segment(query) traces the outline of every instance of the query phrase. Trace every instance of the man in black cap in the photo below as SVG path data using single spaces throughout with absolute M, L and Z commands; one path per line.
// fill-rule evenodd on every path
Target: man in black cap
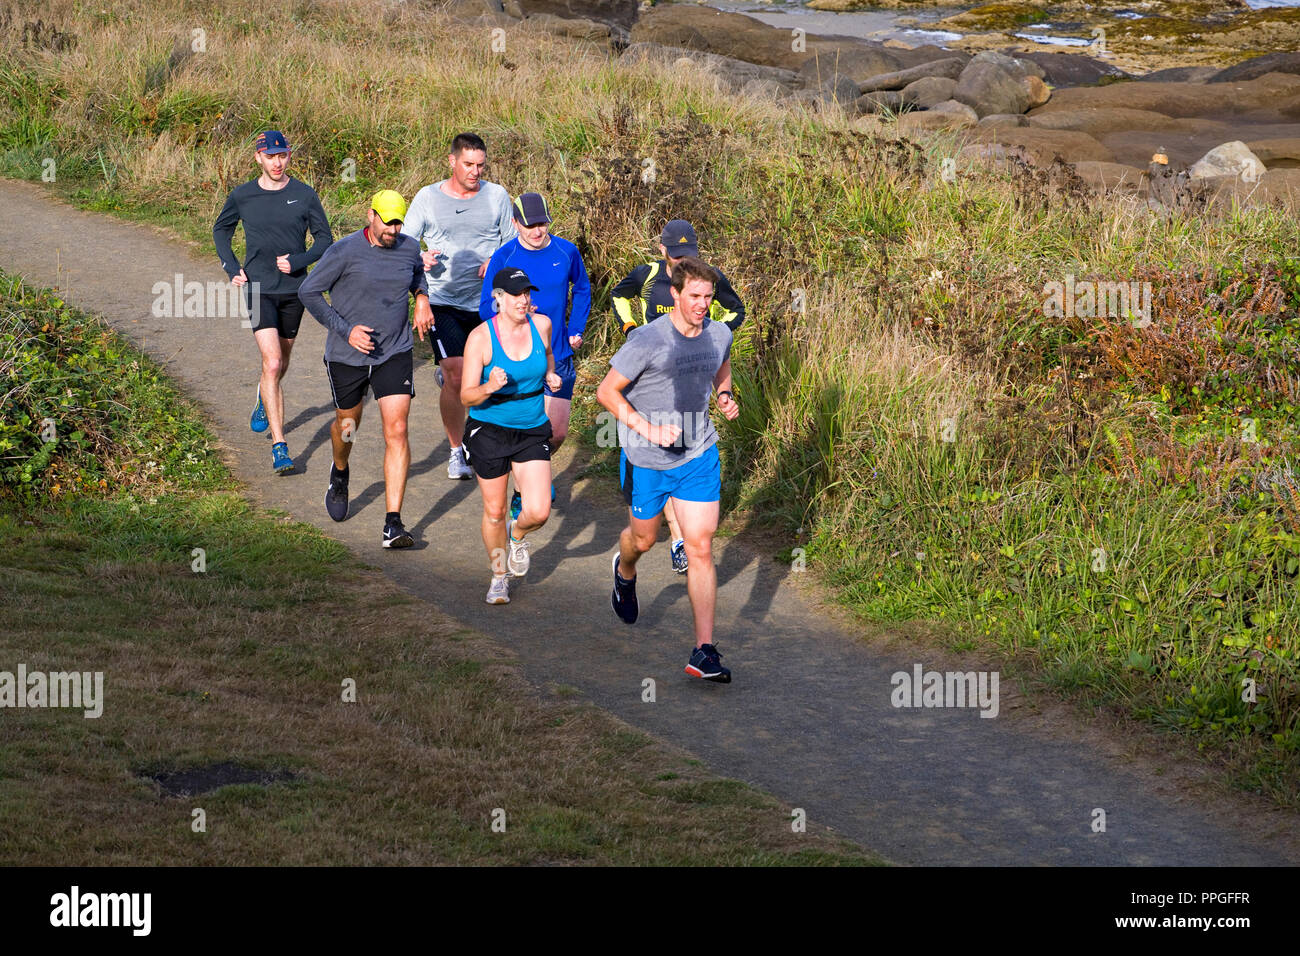
M 286 173 L 292 154 L 284 134 L 270 129 L 258 135 L 255 145 L 255 158 L 263 173 L 231 191 L 213 227 L 214 246 L 233 285 L 246 288 L 256 342 L 261 353 L 262 367 L 255 407 L 249 425 L 257 433 L 271 431 L 273 468 L 280 475 L 294 470 L 283 431 L 284 404 L 281 386 L 304 311 L 297 294 L 311 264 L 319 260 L 334 239 L 328 221 L 316 191 Z M 237 226 L 243 221 L 247 254 L 242 267 L 230 246 Z M 308 250 L 304 236 L 310 230 L 314 243 Z
M 674 302 L 671 292 L 672 267 L 686 257 L 700 258 L 696 232 L 688 221 L 675 219 L 666 224 L 658 242 L 662 260 L 635 267 L 611 292 L 612 306 L 625 334 L 673 310 Z M 709 315 L 710 320 L 724 323 L 734 334 L 745 318 L 744 305 L 726 277 L 717 269 L 716 288 Z M 670 554 L 673 571 L 684 575 L 689 568 L 683 533 L 670 499 L 665 508 L 664 516 L 669 526 L 672 542 Z

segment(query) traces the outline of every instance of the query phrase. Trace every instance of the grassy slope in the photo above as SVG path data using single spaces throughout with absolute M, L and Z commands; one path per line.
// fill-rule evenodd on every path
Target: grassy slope
M 568 702 L 564 687 L 542 697 L 525 683 L 499 648 L 405 594 L 311 527 L 254 511 L 241 499 L 199 417 L 154 365 L 95 320 L 0 275 L 0 388 L 30 382 L 5 409 L 44 403 L 49 374 L 13 374 L 40 366 L 75 368 L 55 389 L 68 403 L 59 420 L 85 420 L 80 439 L 63 438 L 50 470 L 35 477 L 45 492 L 23 501 L 21 477 L 5 483 L 0 505 L 0 671 L 102 671 L 106 682 L 103 716 L 91 720 L 71 710 L 4 710 L 0 752 L 0 861 L 10 864 L 342 864 L 519 863 L 672 864 L 859 864 L 873 858 L 823 832 L 792 833 L 789 808 L 742 784 L 709 776 L 695 760 L 668 750 L 590 705 Z M 237 784 L 192 797 L 165 797 L 144 775 L 229 761 L 264 770 L 289 770 L 297 779 L 271 785 Z M 206 811 L 206 833 L 191 830 L 193 808 Z M 345 678 L 356 681 L 356 703 L 342 700 Z M 490 828 L 495 808 L 506 811 L 504 833 Z M 204 549 L 202 571 L 195 570 L 195 547 Z
M 955 177 L 940 177 L 937 160 L 953 149 L 942 137 L 917 147 L 847 127 L 844 122 L 717 94 L 691 75 L 617 66 L 594 48 L 510 29 L 504 53 L 493 53 L 486 28 L 450 24 L 422 10 L 346 2 L 297 4 L 278 22 L 261 17 L 253 4 L 121 4 L 101 14 L 64 2 L 38 8 L 78 38 L 71 50 L 25 50 L 11 27 L 0 86 L 0 171 L 37 179 L 43 157 L 57 157 L 58 188 L 90 206 L 168 224 L 201 243 L 227 190 L 249 174 L 248 142 L 259 127 L 280 126 L 298 143 L 297 175 L 317 186 L 338 225 L 352 229 L 375 187 L 413 191 L 442 173 L 447 140 L 464 127 L 488 138 L 492 177 L 516 192 L 539 188 L 553 201 L 557 232 L 580 243 L 603 309 L 610 286 L 651 251 L 649 239 L 665 219 L 688 214 L 751 308 L 735 350 L 742 418 L 724 430 L 732 524 L 774 523 L 866 618 L 941 622 L 953 645 L 997 648 L 1012 671 L 1181 732 L 1249 767 L 1241 781 L 1293 802 L 1300 749 L 1300 600 L 1300 497 L 1295 478 L 1300 293 L 1294 259 L 1300 227 L 1274 210 L 1253 210 L 1210 221 L 1154 219 L 1143 207 L 1090 195 L 1064 170 L 990 173 L 958 164 Z M 1045 284 L 1072 276 L 1150 282 L 1155 306 L 1151 328 L 1135 330 L 1125 316 L 1051 318 L 1043 307 Z M 595 321 L 583 378 L 590 384 L 615 342 L 609 326 Z M 591 434 L 594 405 L 589 394 L 575 400 L 575 423 Z M 184 56 L 193 28 L 204 28 L 207 52 Z M 1243 678 L 1258 681 L 1258 700 L 1241 700 Z

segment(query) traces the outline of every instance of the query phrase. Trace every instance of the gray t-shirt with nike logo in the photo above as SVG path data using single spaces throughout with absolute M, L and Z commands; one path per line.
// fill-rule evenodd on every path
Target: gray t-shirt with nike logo
M 426 273 L 431 305 L 444 305 L 477 313 L 483 282 L 477 271 L 497 249 L 516 235 L 510 196 L 499 184 L 483 181 L 472 199 L 458 200 L 441 190 L 445 180 L 422 188 L 413 198 L 403 224 L 402 233 L 424 241 L 428 249 L 438 250 L 441 254 L 433 268 Z

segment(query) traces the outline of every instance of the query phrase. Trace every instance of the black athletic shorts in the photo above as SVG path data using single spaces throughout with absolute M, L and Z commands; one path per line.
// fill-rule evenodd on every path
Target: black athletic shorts
M 433 342 L 436 362 L 439 363 L 446 358 L 463 356 L 468 334 L 483 321 L 478 312 L 459 309 L 443 305 L 432 305 L 434 320 Z
M 414 396 L 413 377 L 413 352 L 409 350 L 393 356 L 379 365 L 356 366 L 325 360 L 336 409 L 352 409 L 361 403 L 368 388 L 372 390 L 375 399 L 397 394 Z
M 549 422 L 530 429 L 513 429 L 477 420 L 470 415 L 466 424 L 464 444 L 470 454 L 470 463 L 477 475 L 484 479 L 498 478 L 509 473 L 511 463 L 550 459 L 552 430 Z
M 277 329 L 280 337 L 286 339 L 293 339 L 297 337 L 304 312 L 303 303 L 296 294 L 259 294 L 256 306 L 252 300 L 252 283 L 245 284 L 245 303 L 250 312 L 249 321 L 254 332 L 264 329 Z

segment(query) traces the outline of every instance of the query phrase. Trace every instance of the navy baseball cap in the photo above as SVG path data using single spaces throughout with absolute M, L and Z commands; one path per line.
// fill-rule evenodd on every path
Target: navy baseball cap
M 258 135 L 255 148 L 257 152 L 264 152 L 269 155 L 282 154 L 291 151 L 286 138 L 280 131 L 272 130 L 267 130 Z
M 660 239 L 661 244 L 666 247 L 668 256 L 675 258 L 686 256 L 699 256 L 699 251 L 696 233 L 690 223 L 684 220 L 677 219 L 668 222 L 665 226 Z
M 514 202 L 514 218 L 526 226 L 530 226 L 552 222 L 545 200 L 538 192 L 521 193 Z
M 530 279 L 523 270 L 512 267 L 506 267 L 498 271 L 493 277 L 492 289 L 500 289 L 512 295 L 519 295 L 526 291 L 537 291 L 538 287 L 532 284 Z

